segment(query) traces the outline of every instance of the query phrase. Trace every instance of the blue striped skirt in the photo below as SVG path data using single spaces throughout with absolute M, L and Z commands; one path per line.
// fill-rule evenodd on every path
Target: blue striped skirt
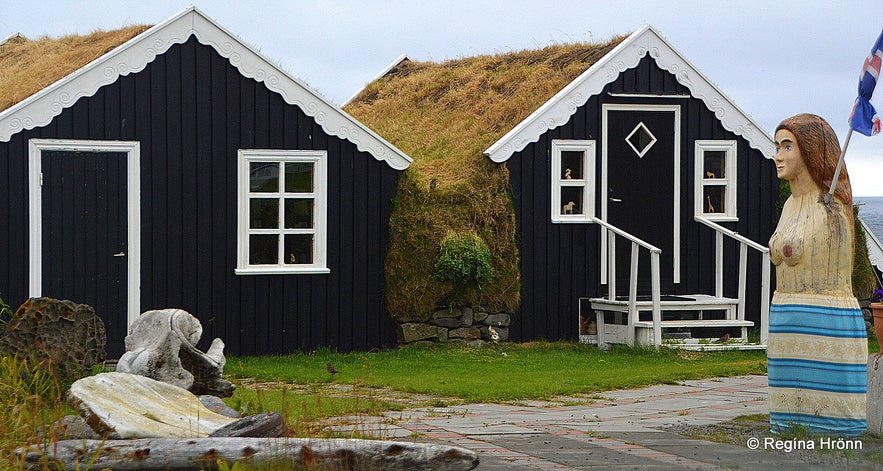
M 844 436 L 855 436 L 866 432 L 867 361 L 868 357 L 867 334 L 863 315 L 855 298 L 777 292 L 773 297 L 770 314 L 770 326 L 767 352 L 771 429 L 777 433 L 799 428 L 814 433 Z

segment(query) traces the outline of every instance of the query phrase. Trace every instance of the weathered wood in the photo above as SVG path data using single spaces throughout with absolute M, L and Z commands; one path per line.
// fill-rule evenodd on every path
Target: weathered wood
M 867 425 L 869 433 L 878 436 L 883 435 L 883 354 L 878 353 L 869 355 L 867 370 Z
M 272 438 L 200 438 L 194 439 L 84 440 L 67 440 L 43 446 L 22 447 L 16 451 L 27 467 L 38 468 L 47 461 L 64 469 L 82 469 L 87 462 L 91 469 L 101 469 L 149 471 L 153 470 L 186 471 L 217 468 L 219 460 L 231 465 L 240 462 L 250 464 L 276 463 L 320 469 L 334 469 L 405 470 L 412 471 L 429 470 L 448 471 L 471 470 L 479 464 L 476 452 L 460 447 L 430 444 L 352 439 Z

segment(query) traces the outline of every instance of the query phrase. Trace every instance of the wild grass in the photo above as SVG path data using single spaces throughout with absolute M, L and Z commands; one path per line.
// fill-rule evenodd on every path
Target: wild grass
M 279 381 L 298 384 L 328 382 L 395 389 L 401 391 L 453 398 L 467 402 L 502 402 L 526 399 L 543 399 L 572 394 L 589 394 L 602 391 L 710 377 L 766 373 L 766 357 L 764 352 L 743 352 L 733 351 L 693 353 L 665 349 L 660 350 L 617 346 L 606 352 L 591 346 L 567 343 L 536 342 L 529 344 L 501 344 L 472 348 L 462 345 L 415 346 L 392 351 L 368 353 L 337 353 L 325 350 L 314 353 L 228 359 L 226 373 L 235 377 Z M 326 363 L 332 363 L 340 373 L 332 376 L 325 369 Z
M 114 31 L 98 31 L 85 35 L 69 35 L 57 38 L 43 37 L 33 40 L 22 38 L 15 38 L 0 46 L 0 111 L 10 107 L 78 69 L 147 29 L 147 26 L 130 26 Z
M 311 388 L 307 390 L 291 388 L 283 384 L 275 384 L 269 388 L 262 387 L 256 388 L 246 385 L 238 387 L 233 396 L 225 401 L 244 416 L 265 412 L 277 411 L 283 415 L 288 431 L 286 435 L 296 437 L 319 437 L 334 435 L 326 429 L 323 420 L 330 417 L 357 417 L 377 415 L 384 411 L 402 410 L 404 406 L 373 397 L 369 394 L 360 394 L 356 391 L 348 397 L 337 396 L 321 388 Z
M 58 439 L 60 429 L 51 425 L 71 411 L 65 406 L 62 397 L 64 388 L 43 364 L 8 356 L 0 356 L 0 408 L 3 412 L 0 416 L 0 469 L 21 469 L 22 465 L 14 454 L 16 448 L 30 444 L 47 444 Z
M 400 177 L 390 224 L 390 244 L 386 260 L 386 305 L 392 316 L 401 321 L 425 320 L 436 306 L 445 305 L 452 288 L 451 283 L 434 280 L 432 274 L 441 241 L 450 232 L 479 234 L 492 254 L 493 279 L 467 294 L 465 303 L 493 310 L 516 311 L 520 302 L 520 279 L 515 220 L 506 167 L 491 163 L 482 152 L 607 53 L 624 38 L 620 37 L 603 43 L 556 45 L 537 50 L 477 56 L 438 63 L 405 61 L 382 78 L 370 84 L 344 109 L 412 157 L 415 161 Z

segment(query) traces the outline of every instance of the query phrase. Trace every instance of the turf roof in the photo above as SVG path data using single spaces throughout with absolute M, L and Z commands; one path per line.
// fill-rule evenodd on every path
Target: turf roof
M 0 46 L 0 111 L 7 109 L 74 72 L 146 30 L 148 26 L 137 25 L 111 31 L 97 31 L 84 35 L 69 35 L 57 38 L 43 37 L 34 40 L 30 40 L 21 36 L 14 36 Z
M 387 258 L 387 308 L 398 320 L 421 320 L 427 318 L 434 307 L 449 302 L 450 286 L 432 280 L 431 275 L 440 242 L 449 232 L 476 232 L 483 238 L 493 254 L 494 280 L 454 303 L 478 305 L 491 310 L 518 310 L 520 283 L 515 221 L 505 166 L 492 163 L 481 153 L 624 40 L 624 35 L 603 43 L 554 45 L 539 49 L 463 58 L 439 63 L 404 60 L 382 77 L 368 85 L 346 105 L 345 110 L 413 158 L 414 162 L 401 178 L 391 221 L 390 249 Z

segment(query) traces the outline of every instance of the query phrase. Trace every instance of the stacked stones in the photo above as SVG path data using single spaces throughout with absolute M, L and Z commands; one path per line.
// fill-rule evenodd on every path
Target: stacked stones
M 397 330 L 397 338 L 400 345 L 409 344 L 417 342 L 431 342 L 462 341 L 478 343 L 482 340 L 497 341 L 506 341 L 509 336 L 509 326 L 511 322 L 511 315 L 507 313 L 489 313 L 480 308 L 467 307 L 455 308 L 437 308 L 428 321 L 400 323 Z M 499 338 L 494 339 L 491 330 L 491 326 Z

